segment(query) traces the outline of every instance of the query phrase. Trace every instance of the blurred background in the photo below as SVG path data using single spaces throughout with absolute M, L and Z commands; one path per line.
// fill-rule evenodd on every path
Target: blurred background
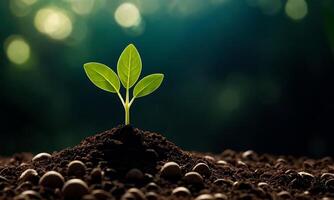
M 105 63 L 115 70 L 118 57 L 126 45 L 134 43 L 142 56 L 143 64 L 142 76 L 157 72 L 165 73 L 165 80 L 161 88 L 152 95 L 136 100 L 131 110 L 131 120 L 133 125 L 144 130 L 159 132 L 178 145 L 188 150 L 220 152 L 227 148 L 238 150 L 252 149 L 260 153 L 303 155 L 314 157 L 333 155 L 334 113 L 333 77 L 334 59 L 334 0 L 167 0 L 6 0 L 0 2 L 0 42 L 2 47 L 0 53 L 0 155 L 8 155 L 23 151 L 41 152 L 46 151 L 52 152 L 77 144 L 85 137 L 111 128 L 124 123 L 124 111 L 116 95 L 102 91 L 90 83 L 83 70 L 83 64 L 90 61 Z

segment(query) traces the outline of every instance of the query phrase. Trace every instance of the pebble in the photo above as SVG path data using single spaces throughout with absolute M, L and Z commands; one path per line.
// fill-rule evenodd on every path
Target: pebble
M 187 173 L 186 173 L 184 177 L 183 178 L 183 179 L 186 183 L 191 184 L 198 185 L 203 183 L 203 177 L 197 172 L 189 172 Z
M 151 183 L 147 184 L 146 189 L 148 191 L 155 191 L 156 192 L 160 190 L 159 186 L 155 183 L 153 182 L 149 182 Z
M 321 179 L 334 178 L 334 173 L 324 173 L 321 175 Z
M 222 165 L 226 165 L 228 163 L 224 160 L 219 160 L 218 159 L 217 164 Z
M 189 190 L 190 189 L 188 189 L 185 187 L 178 187 L 174 189 L 173 188 L 172 195 L 179 196 L 188 197 L 186 196 L 191 196 L 191 194 Z
M 211 156 L 207 155 L 203 157 L 207 160 L 209 160 L 215 162 L 215 158 Z
M 287 163 L 287 161 L 286 160 L 282 158 L 279 158 L 275 161 L 278 163 Z
M 149 200 L 155 200 L 159 199 L 158 195 L 154 192 L 148 192 L 146 195 L 146 199 Z
M 126 192 L 126 193 L 122 195 L 121 200 L 136 200 L 136 197 L 131 193 Z
M 291 199 L 291 194 L 289 192 L 285 191 L 280 191 L 282 192 L 277 193 L 277 196 L 284 199 Z
M 126 175 L 125 177 L 127 181 L 132 182 L 140 182 L 144 179 L 144 175 L 142 171 L 136 168 L 129 170 Z
M 247 164 L 240 160 L 237 161 L 237 166 L 246 167 L 247 167 Z
M 83 181 L 80 179 L 69 179 L 64 185 L 62 189 L 62 193 L 63 193 L 65 199 L 72 199 L 70 200 L 77 199 L 81 199 L 81 197 L 88 193 L 89 190 L 87 184 Z
M 298 174 L 304 178 L 306 178 L 312 180 L 314 179 L 314 175 L 311 174 L 306 172 L 298 172 Z
M 206 176 L 207 177 L 211 175 L 211 171 L 209 167 L 206 163 L 199 163 L 195 165 L 192 170 L 193 171 L 197 172 L 203 176 Z
M 51 155 L 48 153 L 42 152 L 44 153 L 40 153 L 36 155 L 32 158 L 32 161 L 36 161 L 43 160 L 51 158 Z
M 255 160 L 256 158 L 256 153 L 253 151 L 251 150 L 247 150 L 249 151 L 246 151 L 241 155 L 243 159 Z
M 21 182 L 27 182 L 25 181 L 35 182 L 37 180 L 38 182 L 38 174 L 36 170 L 32 169 L 29 169 L 25 170 L 25 171 L 21 173 L 20 177 L 17 179 Z
M 267 183 L 265 182 L 264 182 L 260 182 L 256 185 L 261 188 L 267 188 L 271 186 Z
M 50 172 L 46 172 L 41 178 L 40 177 L 39 184 L 45 187 L 54 188 L 61 188 L 63 186 L 64 182 L 64 177 L 59 173 L 55 171 L 48 171 Z
M 213 195 L 209 194 L 202 194 L 198 196 L 194 199 L 197 200 L 214 200 L 215 199 Z
M 127 190 L 127 193 L 131 193 L 135 198 L 137 200 L 145 200 L 146 198 L 143 192 L 137 188 L 131 188 Z
M 147 149 L 145 152 L 147 156 L 151 159 L 155 160 L 158 159 L 159 156 L 157 152 L 153 149 Z
M 107 192 L 101 189 L 96 189 L 92 191 L 91 194 L 98 200 L 105 200 L 110 199 L 112 198 L 111 194 L 110 194 Z
M 86 173 L 86 166 L 83 162 L 78 160 L 73 160 L 75 161 L 71 161 L 68 165 L 68 170 L 67 172 L 69 176 L 73 176 L 71 175 L 78 177 L 83 177 Z
M 221 193 L 215 193 L 214 196 L 215 200 L 227 200 L 228 198 L 225 194 Z
M 173 162 L 169 162 L 165 163 L 161 170 L 161 176 L 165 177 L 166 178 L 177 178 L 181 176 L 181 169 L 179 165 L 177 163 Z
M 92 183 L 101 183 L 103 178 L 103 173 L 100 168 L 94 168 L 91 172 L 91 179 Z
M 228 179 L 218 179 L 214 181 L 214 184 L 216 185 L 223 186 L 221 185 L 232 186 L 233 185 L 233 181 Z
M 21 190 L 25 191 L 26 190 L 30 190 L 32 187 L 33 186 L 31 182 L 27 181 L 25 182 L 23 182 L 16 187 L 16 190 Z
M 42 199 L 42 198 L 39 193 L 33 190 L 27 190 L 23 192 L 22 191 L 21 195 L 29 197 L 27 198 L 30 199 L 36 199 L 34 200 L 38 199 Z

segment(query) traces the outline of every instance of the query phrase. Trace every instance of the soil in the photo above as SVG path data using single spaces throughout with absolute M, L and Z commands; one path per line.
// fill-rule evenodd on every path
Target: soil
M 69 163 L 74 160 L 81 160 L 86 166 L 86 173 L 81 179 L 87 183 L 90 192 L 95 189 L 101 189 L 112 195 L 104 199 L 120 199 L 129 188 L 135 187 L 147 194 L 147 184 L 154 181 L 160 189 L 156 192 L 158 199 L 188 199 L 195 198 L 202 194 L 212 194 L 221 193 L 232 199 L 334 199 L 334 163 L 332 157 L 327 157 L 317 160 L 304 157 L 298 158 L 290 156 L 277 156 L 265 154 L 259 155 L 253 151 L 241 152 L 226 150 L 217 155 L 206 153 L 184 151 L 161 135 L 137 129 L 130 126 L 120 126 L 85 139 L 75 147 L 52 153 L 51 157 L 35 161 L 31 160 L 33 155 L 29 153 L 17 154 L 10 158 L 0 158 L 0 199 L 13 199 L 19 196 L 24 190 L 35 190 L 41 199 L 64 199 L 61 189 L 50 189 L 39 185 L 37 180 L 28 184 L 18 181 L 21 173 L 28 169 L 36 169 L 39 178 L 48 171 L 53 170 L 58 172 L 64 176 L 65 181 L 76 177 L 67 173 Z M 161 177 L 160 171 L 164 163 L 174 161 L 180 165 L 182 175 L 190 172 L 197 163 L 205 163 L 209 166 L 211 174 L 203 177 L 203 184 L 187 184 L 182 177 L 171 179 Z M 172 195 L 172 190 L 180 186 L 184 186 L 190 190 L 192 196 L 184 197 Z M 91 176 L 91 171 L 99 167 L 104 173 L 102 181 L 98 183 L 94 182 Z M 139 169 L 144 175 L 131 179 L 127 173 L 134 168 Z M 38 198 L 30 196 L 28 199 Z M 83 197 L 88 199 L 89 194 Z

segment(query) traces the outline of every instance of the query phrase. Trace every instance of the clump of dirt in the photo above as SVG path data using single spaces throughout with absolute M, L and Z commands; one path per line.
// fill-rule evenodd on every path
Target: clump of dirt
M 287 156 L 259 155 L 253 151 L 237 152 L 228 149 L 218 155 L 195 152 L 186 152 L 159 134 L 145 131 L 128 126 L 120 126 L 87 138 L 75 147 L 52 153 L 34 156 L 28 153 L 17 154 L 10 158 L 0 158 L 0 199 L 125 199 L 190 199 L 195 198 L 199 200 L 208 199 L 317 199 L 334 198 L 334 163 L 331 157 L 315 160 L 304 157 L 298 158 Z

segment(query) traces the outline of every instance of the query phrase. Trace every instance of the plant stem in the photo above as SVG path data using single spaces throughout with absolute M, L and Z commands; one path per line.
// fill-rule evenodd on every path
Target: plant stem
M 125 107 L 124 105 L 125 111 L 125 125 L 129 125 L 130 123 L 130 107 L 131 105 L 129 103 L 129 89 L 126 89 L 126 94 Z

